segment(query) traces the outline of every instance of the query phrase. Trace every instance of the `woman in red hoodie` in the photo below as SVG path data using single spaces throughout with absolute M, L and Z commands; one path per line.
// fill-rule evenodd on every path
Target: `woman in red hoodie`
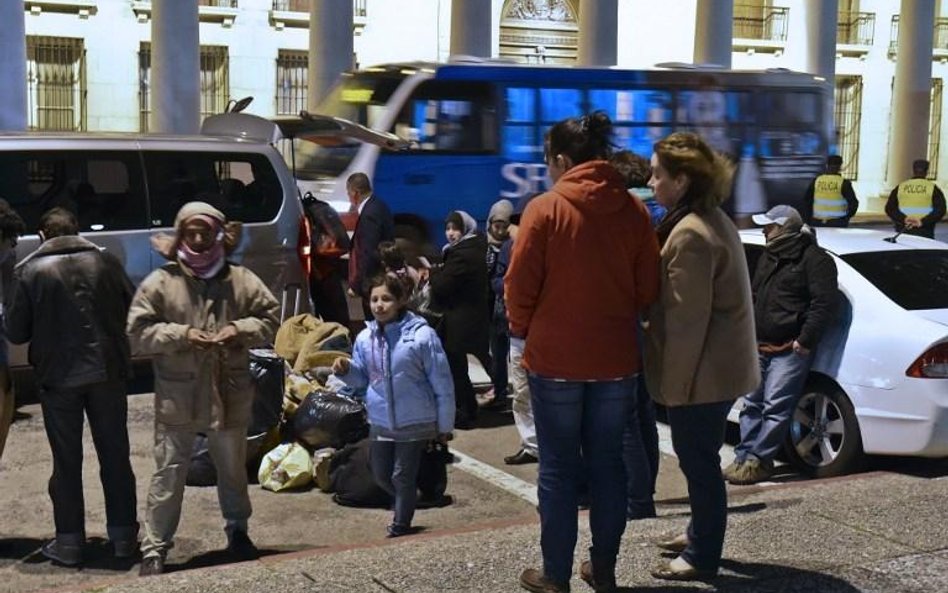
M 640 353 L 636 329 L 640 312 L 657 298 L 659 283 L 659 248 L 646 208 L 626 192 L 624 178 L 609 164 L 611 123 L 602 112 L 560 122 L 548 131 L 544 153 L 554 187 L 530 202 L 523 214 L 505 284 L 511 340 L 526 340 L 523 360 L 528 372 L 540 454 L 538 490 L 543 568 L 524 570 L 519 583 L 530 591 L 568 591 L 577 531 L 577 489 L 583 481 L 589 484 L 591 542 L 590 561 L 582 564 L 580 576 L 600 592 L 615 589 L 614 567 L 625 525 L 626 500 L 622 445 L 626 408 L 636 396 L 636 377 L 640 370 Z

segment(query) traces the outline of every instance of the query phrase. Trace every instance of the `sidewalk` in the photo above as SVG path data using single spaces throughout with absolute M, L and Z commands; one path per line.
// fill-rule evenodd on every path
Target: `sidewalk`
M 779 488 L 746 491 L 745 496 L 732 496 L 723 574 L 712 584 L 669 584 L 649 578 L 648 570 L 661 556 L 649 542 L 652 538 L 683 530 L 688 520 L 685 506 L 663 506 L 660 518 L 629 524 L 618 567 L 620 585 L 638 592 L 704 590 L 729 591 L 772 591 L 875 592 L 948 590 L 948 537 L 946 533 L 948 478 L 927 479 L 894 474 L 876 473 L 813 484 L 801 482 Z M 368 592 L 517 591 L 520 570 L 538 564 L 538 527 L 534 519 L 508 525 L 490 524 L 378 542 L 352 549 L 335 548 L 268 557 L 255 562 L 184 572 L 145 579 L 133 578 L 109 585 L 105 583 L 55 591 L 138 592 L 173 592 L 222 591 L 233 593 L 264 591 L 271 593 Z M 581 519 L 580 549 L 589 545 L 585 515 Z M 590 591 L 586 585 L 574 577 L 572 591 Z

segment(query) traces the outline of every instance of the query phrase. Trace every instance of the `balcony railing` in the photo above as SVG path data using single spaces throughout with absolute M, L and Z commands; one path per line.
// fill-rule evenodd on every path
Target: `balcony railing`
M 287 27 L 308 27 L 311 9 L 312 0 L 272 0 L 272 8 L 270 12 L 270 21 L 278 30 Z M 355 35 L 359 35 L 366 24 L 366 8 L 367 0 L 352 0 L 353 6 L 353 27 Z
M 225 27 L 231 27 L 238 14 L 238 0 L 198 0 L 199 18 L 201 22 L 219 22 Z M 132 0 L 132 9 L 139 22 L 147 22 L 151 17 L 153 0 Z
M 847 11 L 839 13 L 837 25 L 837 44 L 844 45 L 851 45 L 870 46 L 874 43 L 875 13 Z
M 274 11 L 293 12 L 299 12 L 310 13 L 312 0 L 273 0 L 272 8 Z M 366 17 L 366 0 L 353 0 L 354 17 Z
M 933 29 L 933 54 L 943 57 L 948 56 L 948 18 L 943 17 L 935 18 L 935 23 Z M 893 15 L 891 23 L 889 53 L 891 57 L 897 53 L 899 35 L 899 15 Z
M 736 4 L 734 8 L 733 27 L 733 37 L 739 39 L 747 39 L 777 42 L 786 42 L 789 7 L 771 6 L 757 6 Z
M 198 0 L 198 5 L 202 6 L 220 8 L 238 8 L 238 0 Z

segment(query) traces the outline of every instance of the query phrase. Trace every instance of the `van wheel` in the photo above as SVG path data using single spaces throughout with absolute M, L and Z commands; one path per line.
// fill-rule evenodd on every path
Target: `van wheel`
M 826 477 L 852 473 L 860 468 L 864 459 L 860 430 L 853 405 L 840 388 L 834 385 L 817 384 L 808 386 L 795 408 L 785 448 L 790 462 L 804 473 L 813 477 Z

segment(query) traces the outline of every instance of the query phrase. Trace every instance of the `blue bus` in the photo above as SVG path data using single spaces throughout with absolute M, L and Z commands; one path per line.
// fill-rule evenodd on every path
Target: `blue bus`
M 554 122 L 600 109 L 608 114 L 614 123 L 616 146 L 650 158 L 654 142 L 675 131 L 695 131 L 737 164 L 733 194 L 727 205 L 737 220 L 779 203 L 799 204 L 809 181 L 823 170 L 826 155 L 833 147 L 833 89 L 825 79 L 791 71 L 736 71 L 676 66 L 646 70 L 536 66 L 501 63 L 406 63 L 377 66 L 344 74 L 317 112 L 346 119 L 378 131 L 393 134 L 408 142 L 407 150 L 388 151 L 376 145 L 328 139 L 321 144 L 300 143 L 295 146 L 296 173 L 302 189 L 332 203 L 341 213 L 349 210 L 344 181 L 352 172 L 365 172 L 373 181 L 375 192 L 389 205 L 396 219 L 397 235 L 418 243 L 443 244 L 443 221 L 451 210 L 464 209 L 483 224 L 491 205 L 501 197 L 516 202 L 548 189 L 550 183 L 543 160 L 544 133 Z

